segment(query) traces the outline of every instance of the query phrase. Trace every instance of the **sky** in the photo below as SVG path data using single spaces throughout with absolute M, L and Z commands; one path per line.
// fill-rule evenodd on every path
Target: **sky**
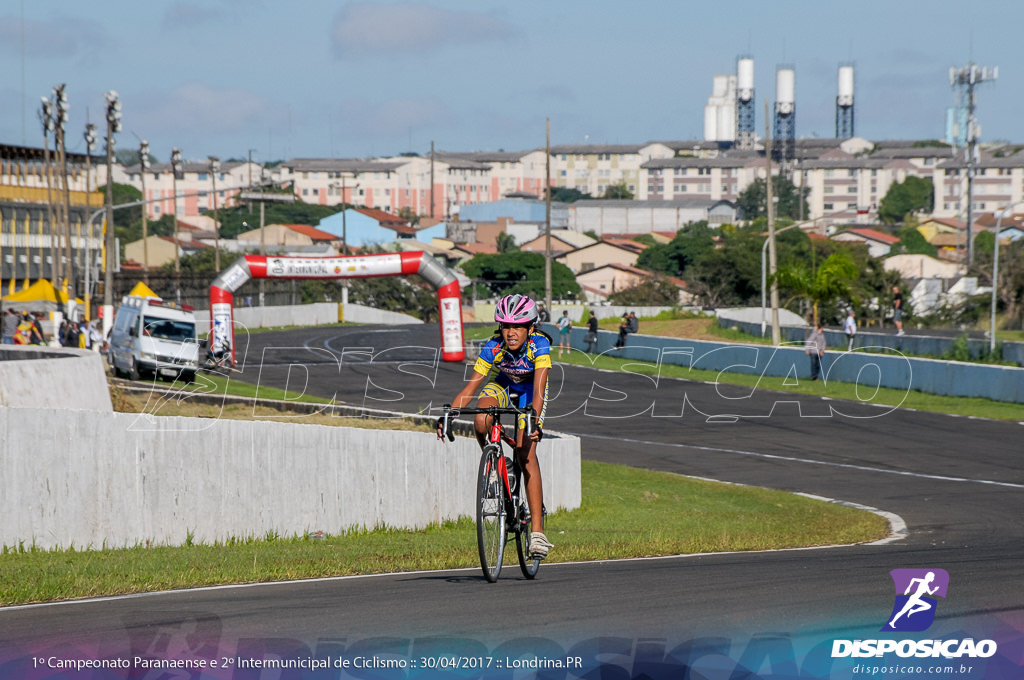
M 116 148 L 136 148 L 145 138 L 158 162 L 168 162 L 172 148 L 181 148 L 185 160 L 248 158 L 261 162 L 298 158 L 365 158 L 410 152 L 427 155 L 432 141 L 438 151 L 519 151 L 544 147 L 548 118 L 552 144 L 623 144 L 702 139 L 704 110 L 716 74 L 735 73 L 737 57 L 749 54 L 755 61 L 756 130 L 764 133 L 764 102 L 775 100 L 775 69 L 782 64 L 795 68 L 797 137 L 834 137 L 837 66 L 851 62 L 855 68 L 855 133 L 870 140 L 943 138 L 946 109 L 955 103 L 948 69 L 973 63 L 999 67 L 998 80 L 976 88 L 981 140 L 1024 142 L 1024 65 L 1017 39 L 1024 17 L 1021 0 L 857 0 L 701 0 L 521 0 L 515 3 L 486 0 L 144 0 L 0 0 L 0 99 L 0 142 L 41 147 L 40 98 L 66 82 L 69 103 L 68 150 L 85 152 L 83 133 L 87 117 L 104 133 L 105 91 L 117 90 L 123 105 L 123 130 L 117 137 Z

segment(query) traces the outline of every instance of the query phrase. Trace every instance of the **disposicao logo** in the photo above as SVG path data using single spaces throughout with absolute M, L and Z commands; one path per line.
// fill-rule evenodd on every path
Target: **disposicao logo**
M 929 569 L 895 569 L 890 572 L 895 587 L 895 602 L 886 624 L 880 631 L 915 632 L 927 630 L 934 623 L 937 607 L 936 597 L 945 597 L 949 583 L 949 575 L 945 570 L 933 568 Z M 992 640 L 975 641 L 972 637 L 963 639 L 903 639 L 833 640 L 832 658 L 849 657 L 881 657 L 893 653 L 900 657 L 987 658 L 997 653 L 997 644 Z
M 949 575 L 944 569 L 895 569 L 890 572 L 896 592 L 894 607 L 887 623 L 881 630 L 886 631 L 918 632 L 928 629 L 934 621 L 937 607 L 936 596 L 945 598 L 949 582 Z

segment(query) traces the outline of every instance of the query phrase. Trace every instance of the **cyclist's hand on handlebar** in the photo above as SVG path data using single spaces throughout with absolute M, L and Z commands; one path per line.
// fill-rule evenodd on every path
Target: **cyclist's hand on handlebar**
M 444 440 L 444 418 L 438 418 L 436 422 L 435 427 L 437 435 L 437 440 Z
M 530 434 L 531 441 L 539 442 L 543 437 L 543 429 L 535 424 Z

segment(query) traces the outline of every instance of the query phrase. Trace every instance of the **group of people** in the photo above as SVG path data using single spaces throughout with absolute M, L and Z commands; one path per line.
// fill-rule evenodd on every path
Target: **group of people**
M 43 329 L 42 322 L 42 314 L 25 312 L 19 313 L 9 307 L 3 314 L 2 337 L 3 344 L 26 345 L 47 345 L 49 340 Z M 103 344 L 103 336 L 96 320 L 91 323 L 82 320 L 77 322 L 64 319 L 57 330 L 56 342 L 65 347 L 75 347 L 99 350 Z
M 555 323 L 558 331 L 558 358 L 563 357 L 563 351 L 567 353 L 571 351 L 570 340 L 570 332 L 573 326 L 568 310 L 564 310 Z M 623 314 L 619 326 L 617 339 L 614 345 L 614 350 L 620 350 L 625 347 L 627 336 L 639 332 L 639 320 L 633 311 Z M 587 332 L 584 337 L 587 353 L 594 353 L 597 345 L 599 325 L 595 312 L 590 309 L 587 324 Z M 549 323 L 551 319 L 550 312 L 545 308 L 543 303 L 537 303 L 538 323 Z
M 33 315 L 28 312 L 19 313 L 9 307 L 3 315 L 2 336 L 2 344 L 29 345 L 45 345 L 46 341 L 39 314 Z
M 822 372 L 822 361 L 826 348 L 826 341 L 823 323 L 819 321 L 814 329 L 808 336 L 805 342 L 805 353 L 810 357 L 811 367 L 811 380 L 817 380 Z M 902 322 L 903 312 L 903 298 L 898 285 L 893 287 L 893 319 L 897 332 L 897 336 L 905 335 Z M 847 351 L 853 351 L 857 329 L 855 310 L 850 309 L 844 323 L 843 329 L 848 339 Z

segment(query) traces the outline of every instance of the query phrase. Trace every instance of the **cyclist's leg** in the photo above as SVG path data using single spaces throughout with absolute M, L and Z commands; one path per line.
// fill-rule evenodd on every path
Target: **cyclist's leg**
M 504 407 L 509 406 L 509 397 L 504 387 L 493 381 L 486 384 L 481 390 L 477 406 L 481 408 L 488 408 L 493 406 Z M 482 449 L 486 445 L 490 428 L 492 421 L 492 417 L 486 414 L 477 414 L 474 419 L 475 434 Z
M 537 452 L 538 441 L 524 440 L 524 423 L 526 415 L 518 416 L 518 423 L 516 455 L 522 469 L 527 501 L 531 512 L 531 530 L 535 532 L 543 532 L 543 485 Z M 517 406 L 522 409 L 532 404 L 532 384 L 529 389 L 525 389 L 518 396 Z M 542 409 L 537 419 L 537 426 L 542 427 L 547 401 L 547 390 L 546 388 Z

